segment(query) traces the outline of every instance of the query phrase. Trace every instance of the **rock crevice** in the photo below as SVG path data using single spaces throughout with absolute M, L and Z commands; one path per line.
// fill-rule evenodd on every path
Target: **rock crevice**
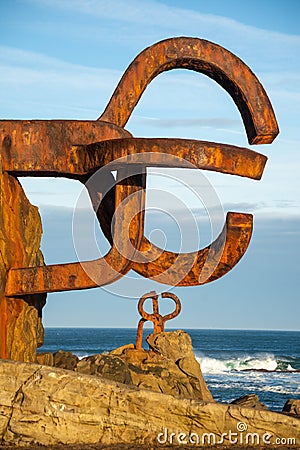
M 11 402 L 11 413 L 9 417 L 8 418 L 7 424 L 3 431 L 3 436 L 7 435 L 10 431 L 11 433 L 10 427 L 10 423 L 13 415 L 14 409 L 16 405 L 21 406 L 24 398 L 23 388 L 26 387 L 27 383 L 31 382 L 30 381 L 35 379 L 35 375 L 39 372 L 40 372 L 40 368 L 37 368 L 27 379 L 22 382 L 20 386 L 15 393 L 13 398 Z

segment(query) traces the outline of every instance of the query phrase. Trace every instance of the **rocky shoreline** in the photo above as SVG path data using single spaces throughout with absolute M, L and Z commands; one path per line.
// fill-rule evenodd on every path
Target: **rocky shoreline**
M 79 359 L 76 355 L 69 352 L 60 350 L 54 353 L 39 353 L 36 358 L 40 364 L 74 371 L 80 373 L 98 376 L 118 382 L 184 398 L 198 399 L 209 402 L 214 401 L 203 377 L 200 366 L 194 355 L 190 336 L 185 332 L 180 330 L 169 333 L 162 333 L 158 335 L 149 335 L 146 339 L 149 345 L 149 350 L 136 350 L 134 344 L 128 344 L 114 350 L 107 354 L 96 354 Z M 261 402 L 257 394 L 247 394 L 230 402 L 247 408 L 268 409 L 266 405 Z M 289 399 L 283 406 L 282 413 L 300 417 L 300 400 Z M 265 369 L 256 369 L 257 372 L 272 372 Z M 242 371 L 250 371 L 249 368 Z
M 80 359 L 75 355 L 69 352 L 59 351 L 53 354 L 38 354 L 38 363 L 58 368 L 71 370 L 78 373 L 97 376 L 131 386 L 171 395 L 181 398 L 199 400 L 211 402 L 213 398 L 204 380 L 200 366 L 194 355 L 190 336 L 184 331 L 179 330 L 172 332 L 161 333 L 157 335 L 150 334 L 146 339 L 150 350 L 138 349 L 132 344 L 125 345 L 112 351 L 108 354 L 97 354 Z
M 290 400 L 284 413 L 270 411 L 261 403 L 255 394 L 242 397 L 231 404 L 218 403 L 214 401 L 202 376 L 200 366 L 193 353 L 191 339 L 183 330 L 148 336 L 149 351 L 137 350 L 131 345 L 120 348 L 106 355 L 95 355 L 79 360 L 76 356 L 59 352 L 54 355 L 44 355 L 44 365 L 6 360 L 0 360 L 0 444 L 6 450 L 20 446 L 53 449 L 103 449 L 146 450 L 164 448 L 207 448 L 211 449 L 240 448 L 281 448 L 299 448 L 300 438 L 299 400 Z M 69 365 L 69 369 L 61 368 Z

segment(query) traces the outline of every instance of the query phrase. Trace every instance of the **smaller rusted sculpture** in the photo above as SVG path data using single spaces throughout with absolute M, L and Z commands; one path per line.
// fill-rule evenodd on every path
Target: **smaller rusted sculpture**
M 163 316 L 159 313 L 158 299 L 158 295 L 155 291 L 151 291 L 140 298 L 138 305 L 138 311 L 142 317 L 138 323 L 136 343 L 136 349 L 142 349 L 143 329 L 144 323 L 148 321 L 152 322 L 154 326 L 154 334 L 164 332 L 165 322 L 174 318 L 178 316 L 181 310 L 181 303 L 178 297 L 173 293 L 169 292 L 165 292 L 161 293 L 161 298 L 168 298 L 172 299 L 175 303 L 175 309 L 173 312 Z M 152 299 L 153 309 L 153 313 L 147 313 L 143 307 L 145 302 L 148 298 Z

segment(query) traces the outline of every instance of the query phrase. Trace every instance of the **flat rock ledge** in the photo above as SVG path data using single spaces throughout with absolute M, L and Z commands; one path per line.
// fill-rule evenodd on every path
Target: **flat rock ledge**
M 213 449 L 217 443 L 222 447 L 238 448 L 255 447 L 280 448 L 282 443 L 287 448 L 300 448 L 300 422 L 298 418 L 279 413 L 229 404 L 210 403 L 191 399 L 184 399 L 123 384 L 114 381 L 57 368 L 8 360 L 0 360 L 0 442 L 4 445 L 28 446 L 41 445 L 60 445 L 93 444 L 112 446 L 130 444 L 134 448 L 158 448 L 164 445 L 185 448 L 206 445 Z

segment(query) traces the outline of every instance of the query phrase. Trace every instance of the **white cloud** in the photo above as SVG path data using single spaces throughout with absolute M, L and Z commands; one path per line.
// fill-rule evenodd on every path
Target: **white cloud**
M 231 119 L 224 117 L 216 117 L 207 119 L 199 118 L 189 118 L 167 119 L 159 118 L 143 117 L 139 117 L 139 122 L 144 122 L 148 125 L 161 128 L 178 128 L 179 126 L 190 127 L 195 127 L 224 128 L 230 128 L 240 123 L 238 120 Z
M 2 101 L 2 113 L 7 117 L 42 118 L 49 117 L 54 118 L 59 117 L 63 118 L 68 117 L 94 119 L 102 112 L 121 75 L 119 71 L 110 69 L 89 67 L 65 62 L 57 58 L 49 57 L 39 53 L 8 47 L 0 46 L 0 93 Z M 13 111 L 13 117 L 9 111 Z
M 200 13 L 201 5 L 195 2 L 192 9 L 170 6 L 156 0 L 116 0 L 112 1 L 102 0 L 27 0 L 28 3 L 44 7 L 54 11 L 62 10 L 75 16 L 76 26 L 67 26 L 68 33 L 82 42 L 93 35 L 93 42 L 101 45 L 110 46 L 114 43 L 122 48 L 130 48 L 135 53 L 159 40 L 174 36 L 191 36 L 203 38 L 218 43 L 244 59 L 255 72 L 266 70 L 273 71 L 276 66 L 281 67 L 291 66 L 298 67 L 298 60 L 297 56 L 300 52 L 300 36 L 281 33 L 263 29 L 245 24 L 224 16 Z M 65 26 L 58 30 L 54 21 L 51 26 L 61 35 L 66 32 Z M 81 21 L 77 19 L 79 14 Z
M 214 30 L 223 29 L 262 37 L 267 36 L 279 39 L 283 39 L 287 42 L 300 44 L 300 37 L 271 31 L 262 29 L 244 24 L 230 18 L 218 15 L 200 13 L 194 9 L 180 8 L 172 6 L 153 0 L 116 0 L 112 1 L 102 0 L 27 0 L 31 3 L 39 4 L 51 8 L 61 9 L 118 21 L 134 23 L 136 25 L 142 25 L 146 24 L 160 26 L 166 29 L 172 29 L 188 25 L 192 32 L 194 33 L 196 26 L 201 33 L 213 28 Z
M 120 77 L 120 71 L 111 69 L 87 67 L 82 65 L 69 63 L 57 58 L 50 57 L 39 53 L 6 46 L 0 46 L 1 82 L 12 83 L 29 83 L 34 84 L 38 82 L 51 80 L 56 83 L 73 84 L 77 87 L 84 85 L 89 85 L 91 82 L 95 88 L 111 87 Z

